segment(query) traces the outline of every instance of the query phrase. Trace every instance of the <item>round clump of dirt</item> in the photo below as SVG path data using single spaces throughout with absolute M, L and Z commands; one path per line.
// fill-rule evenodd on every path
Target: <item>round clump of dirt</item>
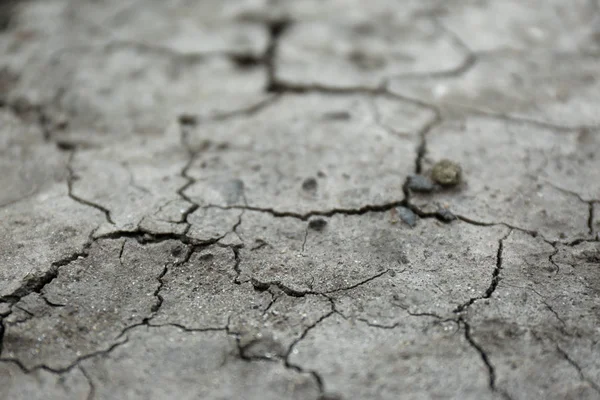
M 431 174 L 432 179 L 439 184 L 445 186 L 454 186 L 459 184 L 461 180 L 462 170 L 459 164 L 449 160 L 445 159 L 438 162 L 433 166 Z

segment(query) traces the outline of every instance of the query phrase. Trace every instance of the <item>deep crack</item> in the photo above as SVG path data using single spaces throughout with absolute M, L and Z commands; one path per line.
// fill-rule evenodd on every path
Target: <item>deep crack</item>
M 95 396 L 96 389 L 94 384 L 86 369 L 81 366 L 78 367 L 87 381 L 90 388 L 90 389 L 86 398 L 86 400 L 93 400 Z
M 581 380 L 587 383 L 600 395 L 600 385 L 595 382 L 584 374 L 582 368 L 571 358 L 567 352 L 562 349 L 559 345 L 556 345 L 556 349 L 573 368 L 575 368 Z
M 496 385 L 496 374 L 495 369 L 490 360 L 489 357 L 482 347 L 474 340 L 471 334 L 471 328 L 469 324 L 461 317 L 457 320 L 463 325 L 464 329 L 464 334 L 465 338 L 472 348 L 476 350 L 486 367 L 488 371 L 489 381 L 489 386 L 492 391 L 500 394 L 503 398 L 507 400 L 512 400 L 508 393 L 503 390 L 499 389 Z
M 488 299 L 492 296 L 495 291 L 500 280 L 500 274 L 502 270 L 504 242 L 510 235 L 512 232 L 512 228 L 507 234 L 498 241 L 498 246 L 496 260 L 496 265 L 492 273 L 492 276 L 490 284 L 486 290 L 483 295 L 476 297 L 472 297 L 466 302 L 458 306 L 453 312 L 456 313 L 460 313 L 464 311 L 474 303 L 475 301 L 483 299 Z
M 163 303 L 164 299 L 161 294 L 161 291 L 164 286 L 164 281 L 163 279 L 169 270 L 169 263 L 166 263 L 162 271 L 157 278 L 159 284 L 153 294 L 157 299 L 156 303 L 151 307 L 151 312 L 154 314 L 147 320 L 151 320 L 154 316 L 159 310 Z M 184 258 L 180 261 L 174 263 L 173 267 L 181 266 L 187 263 L 195 252 L 195 247 L 186 246 L 186 252 Z
M 293 351 L 295 346 L 307 336 L 310 331 L 318 326 L 322 322 L 336 313 L 337 312 L 333 309 L 321 317 L 315 322 L 306 328 L 305 328 L 300 337 L 293 341 L 290 345 L 284 357 L 284 364 L 286 368 L 295 370 L 300 373 L 307 373 L 313 376 L 317 385 L 320 395 L 323 396 L 325 392 L 325 388 L 324 379 L 320 376 L 318 372 L 313 370 L 308 371 L 304 370 L 301 366 L 294 364 L 290 363 L 290 357 Z
M 76 150 L 74 149 L 70 153 L 67 165 L 68 176 L 67 180 L 68 190 L 68 196 L 75 201 L 83 205 L 94 208 L 100 211 L 104 214 L 107 221 L 110 225 L 115 225 L 114 221 L 113 221 L 109 210 L 101 205 L 94 203 L 88 200 L 82 198 L 74 194 L 73 186 L 74 182 L 78 178 L 73 169 L 72 165 L 75 155 Z
M 323 291 L 303 290 L 297 290 L 289 287 L 282 282 L 278 280 L 264 282 L 251 276 L 250 281 L 254 288 L 259 291 L 264 291 L 268 290 L 273 286 L 277 287 L 280 290 L 287 295 L 293 297 L 303 297 L 307 295 L 319 295 L 326 296 L 330 294 L 353 289 L 372 281 L 392 271 L 391 269 L 386 269 L 381 272 L 349 286 L 328 290 Z M 406 270 L 403 270 L 399 272 L 400 274 Z

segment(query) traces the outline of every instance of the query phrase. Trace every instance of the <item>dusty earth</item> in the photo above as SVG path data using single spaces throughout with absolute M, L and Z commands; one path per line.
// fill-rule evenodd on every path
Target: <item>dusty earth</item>
M 111 0 L 32 0 L 0 4 L 0 399 L 600 399 L 600 3 L 595 0 L 286 0 L 123 1 Z M 431 180 L 433 166 L 444 158 L 460 165 L 460 175 L 440 186 Z

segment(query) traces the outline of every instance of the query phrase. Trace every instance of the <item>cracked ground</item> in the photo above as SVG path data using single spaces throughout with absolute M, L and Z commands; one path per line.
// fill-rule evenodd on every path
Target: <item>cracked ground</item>
M 25 0 L 0 2 L 0 399 L 474 399 L 600 399 L 600 3 L 596 0 L 293 0 L 118 1 L 114 0 Z M 436 184 L 433 170 L 443 158 L 461 165 L 461 181 L 450 187 Z

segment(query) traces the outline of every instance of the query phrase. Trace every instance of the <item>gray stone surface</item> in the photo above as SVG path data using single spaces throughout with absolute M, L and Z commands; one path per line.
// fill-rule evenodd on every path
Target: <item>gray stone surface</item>
M 0 146 L 0 184 L 3 188 L 0 194 L 0 243 L 0 262 L 2 266 L 0 270 L 0 299 L 6 299 L 28 293 L 30 287 L 39 285 L 54 274 L 60 264 L 81 252 L 91 233 L 103 220 L 103 214 L 76 201 L 69 196 L 67 163 L 68 157 L 56 149 L 54 145 L 43 142 L 42 133 L 36 126 L 19 120 L 12 112 L 2 109 L 0 113 L 2 132 Z
M 535 239 L 523 233 L 513 232 L 504 242 L 502 265 L 498 286 L 490 298 L 473 304 L 466 318 L 472 328 L 471 333 L 473 338 L 489 356 L 489 360 L 495 367 L 496 385 L 514 398 L 598 398 L 598 347 L 594 338 L 598 338 L 598 257 L 600 248 L 597 243 L 583 243 L 573 247 L 561 246 L 554 248 L 540 239 Z M 536 365 L 546 365 L 548 369 L 537 370 Z M 528 377 L 526 382 L 519 378 L 524 375 Z M 522 358 L 524 351 L 528 356 Z
M 354 323 L 339 316 L 330 317 L 309 333 L 292 351 L 291 362 L 305 369 L 320 371 L 326 383 L 324 388 L 326 393 L 344 398 L 367 398 L 396 399 L 400 393 L 403 398 L 411 399 L 439 397 L 446 398 L 448 393 L 461 394 L 455 397 L 469 399 L 494 398 L 489 392 L 487 371 L 477 352 L 472 350 L 463 335 L 457 334 L 455 324 L 435 324 L 433 319 L 413 317 L 400 326 L 389 329 L 373 327 L 361 322 Z M 469 376 L 469 380 L 456 379 L 458 370 Z
M 85 399 L 92 393 L 90 385 L 81 369 L 77 368 L 61 374 L 53 373 L 46 370 L 39 370 L 30 373 L 26 373 L 17 366 L 19 365 L 9 362 L 0 362 L 0 397 L 7 399 L 21 399 L 26 400 L 34 398 L 39 398 L 43 394 L 43 399 L 56 400 L 61 400 L 66 398 L 79 399 Z
M 158 306 L 158 298 L 155 294 L 160 284 L 158 278 L 169 263 L 178 260 L 173 254 L 178 254 L 180 245 L 171 241 L 144 247 L 132 240 L 95 241 L 87 257 L 82 257 L 61 268 L 58 276 L 38 293 L 33 293 L 24 297 L 13 306 L 13 313 L 4 320 L 5 330 L 3 344 L 3 358 L 17 359 L 28 369 L 43 365 L 58 370 L 70 367 L 81 358 L 108 348 L 118 341 L 123 331 L 128 327 L 140 323 L 151 315 L 153 310 Z
M 477 52 L 488 52 L 506 49 L 526 50 L 539 49 L 572 53 L 598 50 L 598 12 L 600 8 L 596 0 L 577 0 L 567 3 L 557 0 L 531 0 L 527 1 L 511 0 L 499 2 L 491 0 L 450 1 L 441 18 L 453 32 L 465 42 L 468 47 Z M 473 29 L 478 31 L 474 34 Z
M 496 52 L 477 55 L 477 62 L 462 74 L 414 79 L 391 79 L 389 85 L 390 91 L 438 105 L 448 114 L 461 116 L 472 114 L 504 115 L 562 127 L 576 128 L 581 127 L 600 127 L 600 119 L 595 111 L 598 106 L 597 94 L 600 84 L 596 72 L 600 66 L 600 62 L 597 56 L 587 54 L 579 57 L 569 54 L 555 53 L 539 50 L 533 50 L 524 54 L 514 50 L 504 50 Z
M 596 202 L 592 205 L 592 231 L 593 235 L 596 235 L 596 239 L 600 239 L 598 235 L 600 232 L 600 203 Z
M 122 397 L 134 399 L 162 399 L 175 397 L 185 399 L 209 398 L 294 399 L 318 399 L 318 386 L 310 375 L 285 368 L 281 363 L 262 361 L 249 362 L 241 359 L 236 355 L 236 340 L 223 331 L 186 331 L 176 327 L 162 327 L 158 328 L 140 327 L 128 333 L 128 341 L 117 348 L 106 357 L 87 360 L 84 364 L 96 389 L 95 396 L 100 399 L 112 399 L 116 397 Z M 177 382 L 177 385 L 165 385 L 161 382 Z
M 460 186 L 429 194 L 415 194 L 413 201 L 418 204 L 437 203 L 446 206 L 453 212 L 468 219 L 486 223 L 501 223 L 539 233 L 550 240 L 589 236 L 589 207 L 584 201 L 595 189 L 595 181 L 588 177 L 597 173 L 596 169 L 590 168 L 589 172 L 585 172 L 586 163 L 595 163 L 596 134 L 577 131 L 561 131 L 546 127 L 539 127 L 483 117 L 470 117 L 464 120 L 452 120 L 443 123 L 427 134 L 427 151 L 423 165 L 428 172 L 435 162 L 446 157 L 462 166 L 464 178 Z M 586 179 L 589 184 L 576 184 Z M 558 211 L 569 209 L 568 213 Z M 569 189 L 578 190 L 572 193 Z
M 305 214 L 335 210 L 359 208 L 367 204 L 385 204 L 402 200 L 402 181 L 414 166 L 413 152 L 419 143 L 418 131 L 433 118 L 433 112 L 428 108 L 387 96 L 317 94 L 286 95 L 250 116 L 199 124 L 189 135 L 190 147 L 198 152 L 187 174 L 196 181 L 184 192 L 197 204 L 224 207 L 232 206 L 271 209 L 279 213 Z M 385 128 L 385 123 L 394 126 L 394 131 Z
M 160 1 L 26 0 L 0 4 L 0 398 L 15 399 L 375 399 L 600 399 L 600 118 L 599 58 L 600 6 L 597 1 L 385 0 L 294 0 Z M 442 159 L 458 164 L 461 176 L 432 171 Z

